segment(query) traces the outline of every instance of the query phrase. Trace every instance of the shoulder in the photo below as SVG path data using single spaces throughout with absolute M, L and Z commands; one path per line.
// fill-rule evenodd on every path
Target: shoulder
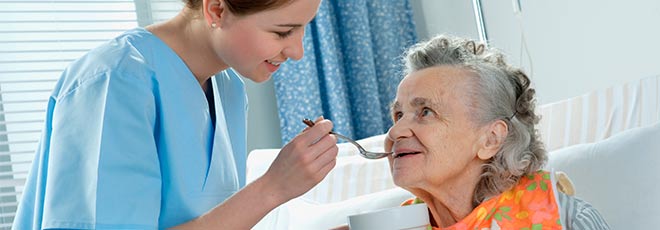
M 156 48 L 159 40 L 151 33 L 141 28 L 137 28 L 128 31 L 91 50 L 82 57 L 73 63 L 70 67 L 86 67 L 90 71 L 96 70 L 105 71 L 109 70 L 120 71 L 134 70 L 136 68 L 141 71 L 149 71 L 155 55 L 153 53 Z M 84 65 L 94 63 L 94 66 Z
M 83 56 L 71 63 L 62 74 L 53 94 L 56 99 L 67 95 L 81 87 L 86 87 L 94 85 L 125 84 L 136 84 L 146 87 L 150 87 L 155 72 L 151 63 L 152 55 L 144 55 L 150 51 L 149 46 L 154 42 L 151 34 L 143 29 L 134 29 L 128 31 L 117 37 L 91 50 Z M 118 79 L 109 80 L 112 78 L 122 78 Z
M 570 229 L 610 229 L 610 227 L 596 208 L 595 208 L 589 203 L 577 197 L 567 195 L 559 191 L 558 196 L 561 209 L 561 213 L 566 223 L 564 224 Z

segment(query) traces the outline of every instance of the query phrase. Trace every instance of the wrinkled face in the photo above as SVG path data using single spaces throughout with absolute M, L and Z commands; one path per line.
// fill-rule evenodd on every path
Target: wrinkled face
M 468 97 L 470 84 L 472 80 L 471 73 L 466 70 L 454 67 L 442 66 L 429 68 L 414 72 L 405 77 L 399 85 L 392 111 L 394 124 L 388 133 L 388 138 L 393 142 L 392 149 L 395 153 L 388 158 L 395 184 L 408 190 L 436 188 L 440 185 L 459 179 L 468 170 L 474 170 L 479 168 L 481 163 L 477 156 L 479 135 L 477 126 L 470 118 L 471 109 L 467 105 L 471 103 Z
M 278 69 L 279 65 L 289 59 L 299 60 L 303 55 L 302 41 L 304 33 L 304 27 L 312 20 L 318 9 L 321 0 L 294 0 L 293 2 L 282 7 L 244 16 L 236 16 L 224 10 L 220 26 L 222 35 L 215 46 L 218 54 L 224 63 L 238 71 L 243 76 L 257 82 L 262 82 L 268 80 L 272 74 Z

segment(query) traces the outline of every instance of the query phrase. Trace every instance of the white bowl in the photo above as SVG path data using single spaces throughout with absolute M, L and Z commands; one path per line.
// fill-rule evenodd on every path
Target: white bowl
M 423 203 L 417 204 L 390 208 L 354 215 L 348 217 L 349 228 L 352 230 L 372 230 L 376 229 L 381 230 L 399 230 L 403 229 L 408 230 L 426 230 L 429 223 L 429 217 L 427 205 Z

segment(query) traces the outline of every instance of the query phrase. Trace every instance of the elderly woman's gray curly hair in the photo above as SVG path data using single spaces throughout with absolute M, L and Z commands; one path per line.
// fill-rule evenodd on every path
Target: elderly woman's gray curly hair
M 407 50 L 404 60 L 406 65 L 405 74 L 436 66 L 452 66 L 472 71 L 474 80 L 466 93 L 468 100 L 464 103 L 472 109 L 471 119 L 479 125 L 483 125 L 496 120 L 503 120 L 507 123 L 509 132 L 500 150 L 484 165 L 482 174 L 474 193 L 475 205 L 480 203 L 489 197 L 500 194 L 514 186 L 522 176 L 532 173 L 541 169 L 547 160 L 547 154 L 542 143 L 539 139 L 535 126 L 540 118 L 534 113 L 535 101 L 534 97 L 535 91 L 530 86 L 530 80 L 521 70 L 506 63 L 501 52 L 470 40 L 440 35 L 425 42 L 419 43 Z

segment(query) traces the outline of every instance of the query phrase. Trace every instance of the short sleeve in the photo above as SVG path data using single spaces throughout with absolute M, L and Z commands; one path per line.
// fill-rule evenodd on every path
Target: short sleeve
M 587 204 L 580 209 L 575 217 L 571 226 L 572 229 L 582 229 L 603 230 L 607 230 L 611 229 L 599 212 L 594 208 L 591 205 Z
M 155 136 L 156 108 L 152 84 L 149 77 L 138 73 L 121 73 L 108 71 L 100 73 L 95 76 L 67 83 L 54 98 L 55 104 L 50 112 L 52 128 L 48 148 L 43 151 L 47 159 L 47 167 L 42 228 L 104 229 L 157 229 L 161 198 L 161 174 Z
M 576 197 L 567 195 L 563 193 L 559 192 L 558 197 L 561 209 L 561 214 L 566 222 L 567 229 L 572 229 L 576 230 L 583 229 L 606 230 L 611 229 L 597 209 L 587 202 Z

